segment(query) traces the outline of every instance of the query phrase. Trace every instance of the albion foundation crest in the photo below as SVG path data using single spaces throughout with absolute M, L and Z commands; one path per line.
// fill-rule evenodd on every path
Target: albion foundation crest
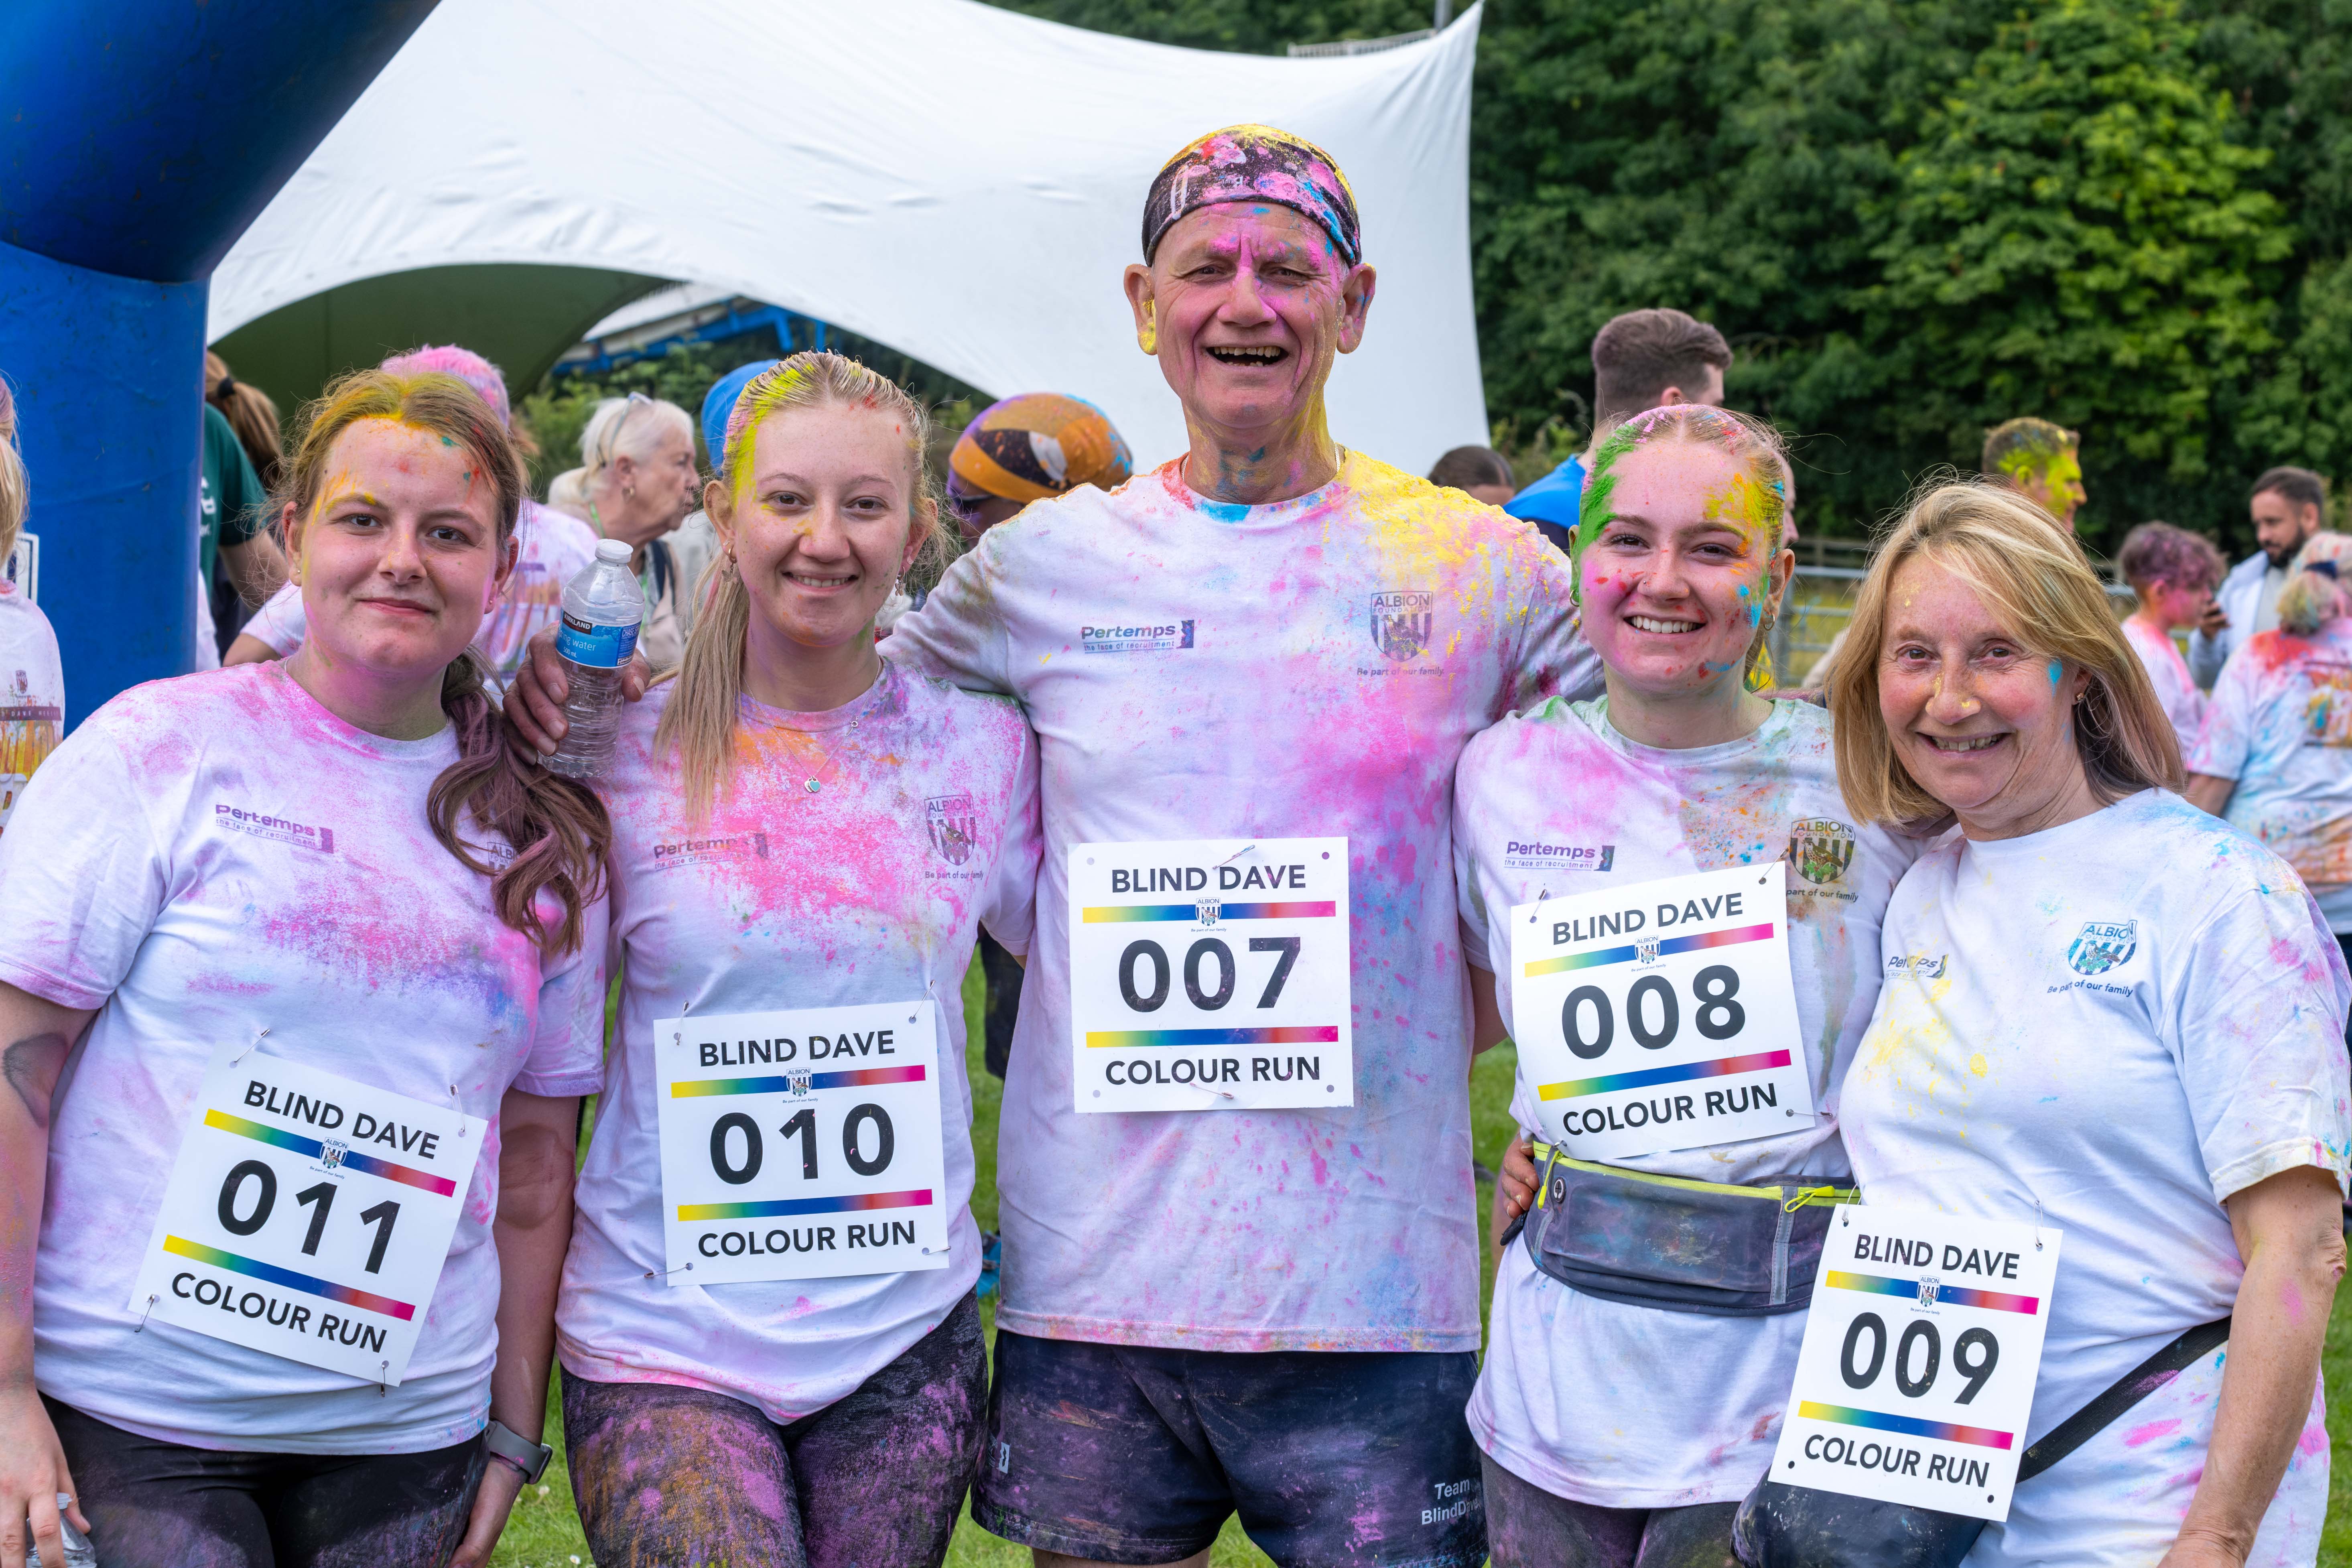
M 1433 627 L 1433 593 L 1419 591 L 1390 591 L 1371 595 L 1370 629 L 1374 644 L 1385 657 L 1399 662 L 1408 661 L 1424 650 L 1430 641 Z
M 2087 921 L 2068 950 L 2068 962 L 2076 972 L 2086 976 L 2101 975 L 2128 962 L 2137 952 L 2136 921 L 2115 922 Z
M 1194 900 L 1199 925 L 1204 928 L 1216 926 L 1220 916 L 1222 902 L 1219 897 L 1210 896 Z
M 942 797 L 930 797 L 928 802 L 928 825 L 930 840 L 937 853 L 952 865 L 962 866 L 971 859 L 976 847 L 976 810 L 969 793 Z
M 1917 1280 L 1917 1302 L 1920 1309 L 1932 1310 L 1937 1302 L 1940 1288 L 1938 1277 L 1925 1276 Z
M 1845 873 L 1856 850 L 1853 831 L 1848 825 L 1832 819 L 1801 819 L 1792 826 L 1789 857 L 1801 878 L 1808 882 L 1820 886 L 1839 880 Z

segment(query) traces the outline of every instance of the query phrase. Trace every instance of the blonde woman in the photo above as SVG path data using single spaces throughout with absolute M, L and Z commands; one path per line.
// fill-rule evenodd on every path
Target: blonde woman
M 656 670 L 676 667 L 685 644 L 677 605 L 694 585 L 681 583 L 663 537 L 676 530 L 694 507 L 699 478 L 695 463 L 693 425 L 686 411 L 673 404 L 635 393 L 600 402 L 580 437 L 583 467 L 563 472 L 550 486 L 551 505 L 585 519 L 600 536 L 628 542 L 648 609 L 638 644 Z
M 960 987 L 982 921 L 1014 953 L 1027 952 L 1038 851 L 1036 745 L 1017 707 L 887 665 L 877 655 L 873 621 L 898 576 L 939 534 L 937 506 L 923 486 L 924 414 L 901 388 L 839 355 L 803 353 L 750 382 L 729 420 L 722 474 L 704 497 L 725 551 L 679 672 L 629 709 L 604 794 L 616 826 L 610 871 L 624 982 L 610 1079 L 579 1189 L 579 1218 L 558 1314 L 573 1489 L 599 1562 L 936 1564 L 944 1554 L 981 1443 L 986 1375 L 974 1289 L 980 1265 Z
M 5 832 L 15 805 L 35 770 L 58 744 L 64 720 L 65 694 L 58 644 L 48 620 L 8 569 L 29 502 L 29 485 L 16 443 L 15 402 L 6 380 L 0 378 L 0 834 Z
M 2339 1209 L 2351 1124 L 2342 1030 L 2351 985 L 2324 917 L 2279 857 L 2184 802 L 2170 726 L 2093 572 L 2051 519 L 2005 489 L 1981 483 L 1944 485 L 1919 497 L 1885 541 L 1857 600 L 1851 649 L 1830 682 L 1843 794 L 1857 811 L 1885 824 L 1955 819 L 1959 832 L 1926 854 L 1897 886 L 1884 925 L 1885 985 L 1841 1100 L 1843 1134 L 1865 1201 L 2057 1226 L 2064 1237 L 2030 1426 L 2035 1441 L 2189 1330 L 2234 1316 L 2225 1350 L 2206 1353 L 2017 1492 L 2007 1522 L 1988 1526 L 1966 1561 L 1970 1564 L 2309 1564 L 2315 1553 L 2328 1482 L 2317 1357 L 2344 1258 Z

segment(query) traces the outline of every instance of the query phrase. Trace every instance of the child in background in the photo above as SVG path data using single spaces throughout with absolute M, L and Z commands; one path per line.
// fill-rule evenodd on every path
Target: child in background
M 2203 719 L 2205 701 L 2172 635 L 2176 629 L 2196 626 L 2227 568 L 2218 550 L 2202 536 L 2158 521 L 2136 526 L 2126 537 L 2116 558 L 2117 572 L 2138 596 L 2138 607 L 2123 624 L 2125 636 L 2142 661 L 2184 753 L 2194 744 Z

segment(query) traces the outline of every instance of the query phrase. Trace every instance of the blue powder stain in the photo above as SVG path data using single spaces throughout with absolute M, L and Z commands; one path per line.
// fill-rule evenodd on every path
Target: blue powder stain
M 2063 676 L 2063 663 L 2056 659 L 2053 659 L 2048 666 L 2049 679 L 2053 688 L 2059 684 Z
M 1213 521 L 1226 523 L 1237 523 L 1245 520 L 1251 509 L 1248 505 L 1241 503 L 1223 503 L 1203 500 L 1197 504 L 1200 510 Z

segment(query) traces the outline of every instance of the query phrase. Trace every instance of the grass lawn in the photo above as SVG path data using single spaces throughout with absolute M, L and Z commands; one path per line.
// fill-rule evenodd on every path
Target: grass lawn
M 520 1500 L 492 1563 L 499 1568 L 567 1568 L 590 1562 L 576 1518 L 563 1461 L 560 1415 L 551 1402 L 547 1437 L 559 1451 L 540 1486 Z M 971 1207 L 982 1229 L 993 1231 L 998 1224 L 994 1177 L 1001 1083 L 984 1071 L 981 1050 L 979 965 L 975 963 L 967 977 L 964 997 L 968 1027 L 967 1066 L 974 1098 L 973 1138 L 979 1173 Z M 1508 1102 L 1516 1057 L 1507 1044 L 1479 1058 L 1472 1073 L 1471 1092 L 1475 1157 L 1492 1170 L 1511 1132 Z M 2325 1366 L 2330 1394 L 2329 1425 L 2336 1453 L 2343 1454 L 2352 1443 L 2352 1289 L 2340 1293 L 2327 1340 Z M 985 1532 L 966 1513 L 958 1529 L 947 1560 L 950 1568 L 1028 1568 L 1029 1552 Z M 2332 1491 L 2326 1532 L 2319 1557 L 2323 1568 L 2352 1568 L 2352 1495 Z M 1213 1568 L 1263 1568 L 1270 1563 L 1231 1519 L 1212 1554 Z M 1479 1210 L 1482 1234 L 1492 1189 L 1481 1183 Z M 982 1303 L 983 1322 L 993 1345 L 993 1303 Z M 1482 1284 L 1482 1312 L 1493 1284 L 1490 1259 Z

